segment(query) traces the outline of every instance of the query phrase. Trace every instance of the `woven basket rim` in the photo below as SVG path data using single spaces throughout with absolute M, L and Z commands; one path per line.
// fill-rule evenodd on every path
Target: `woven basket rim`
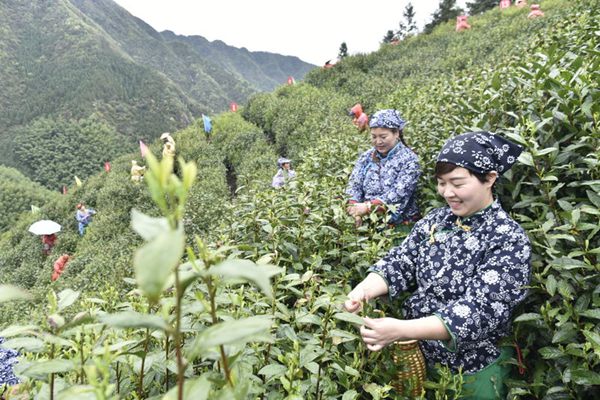
M 393 343 L 403 345 L 408 344 L 413 344 L 419 341 L 415 339 L 411 340 L 403 341 L 397 341 Z

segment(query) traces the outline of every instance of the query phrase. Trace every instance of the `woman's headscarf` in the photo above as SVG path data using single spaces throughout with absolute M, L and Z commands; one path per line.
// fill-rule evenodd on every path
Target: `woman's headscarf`
M 401 118 L 400 112 L 394 109 L 385 109 L 375 112 L 371 117 L 369 124 L 370 128 L 380 128 L 397 129 L 402 130 L 405 125 L 406 125 L 406 121 Z
M 483 131 L 481 132 L 471 132 L 456 136 L 446 141 L 437 158 L 437 162 L 446 162 L 451 163 L 478 173 L 486 173 L 495 171 L 501 174 L 509 170 L 516 161 L 523 149 L 523 147 L 495 134 Z
M 283 157 L 280 157 L 277 162 L 278 167 L 280 167 L 280 168 L 284 165 L 282 164 L 291 163 L 291 160 Z

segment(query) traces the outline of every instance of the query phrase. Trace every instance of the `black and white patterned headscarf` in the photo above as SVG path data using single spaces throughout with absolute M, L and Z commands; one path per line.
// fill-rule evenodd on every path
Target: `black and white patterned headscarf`
M 481 131 L 483 132 L 471 132 L 456 136 L 446 141 L 437 158 L 437 162 L 448 162 L 478 173 L 487 173 L 493 171 L 497 171 L 500 175 L 510 169 L 517 159 L 523 149 L 522 146 L 516 144 L 504 138 L 489 132 Z
M 380 128 L 397 129 L 402 130 L 406 123 L 406 121 L 401 118 L 399 111 L 392 109 L 386 109 L 378 111 L 372 115 L 369 124 L 369 128 Z

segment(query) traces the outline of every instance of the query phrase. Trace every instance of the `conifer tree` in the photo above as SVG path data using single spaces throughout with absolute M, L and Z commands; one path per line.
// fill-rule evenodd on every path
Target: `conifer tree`
M 499 0 L 477 0 L 470 2 L 466 3 L 470 15 L 473 15 L 482 13 L 497 6 L 498 6 Z
M 456 6 L 456 0 L 441 0 L 439 4 L 439 8 L 432 16 L 432 21 L 425 25 L 424 32 L 427 33 L 431 33 L 435 27 L 443 23 L 456 18 L 457 16 L 462 14 L 463 12 L 462 8 Z
M 385 36 L 383 37 L 382 42 L 384 44 L 386 44 L 391 43 L 395 36 L 394 32 L 392 30 L 388 30 Z
M 338 55 L 338 59 L 340 59 L 340 60 L 348 56 L 348 50 L 346 42 L 342 42 L 342 43 L 340 46 Z
M 404 20 L 399 23 L 399 29 L 396 33 L 396 38 L 401 40 L 406 38 L 412 35 L 417 32 L 417 27 L 415 19 L 415 12 L 412 3 L 408 3 L 403 13 Z

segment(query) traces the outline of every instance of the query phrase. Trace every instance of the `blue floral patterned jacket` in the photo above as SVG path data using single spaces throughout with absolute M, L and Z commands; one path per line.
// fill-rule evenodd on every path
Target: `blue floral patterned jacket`
M 451 336 L 451 341 L 421 341 L 421 347 L 429 365 L 438 363 L 449 366 L 454 372 L 461 366 L 466 373 L 477 372 L 495 361 L 501 355 L 497 345 L 499 339 L 509 334 L 512 310 L 526 297 L 527 291 L 523 288 L 529 284 L 531 245 L 525 232 L 502 208 L 496 200 L 491 206 L 471 216 L 461 220 L 447 207 L 435 209 L 417 223 L 401 245 L 392 249 L 386 256 L 368 270 L 383 277 L 388 284 L 390 298 L 398 297 L 402 292 L 411 291 L 412 295 L 403 303 L 404 318 L 410 319 L 436 315 L 443 321 Z
M 418 180 L 421 174 L 421 170 L 417 155 L 400 141 L 385 157 L 380 157 L 374 148 L 369 149 L 360 156 L 350 177 L 346 192 L 350 199 L 357 202 L 372 201 L 378 201 L 386 205 L 395 205 L 398 209 L 391 215 L 391 223 L 397 223 L 414 219 L 420 214 L 416 202 Z
M 19 356 L 17 352 L 13 350 L 0 347 L 0 388 L 3 384 L 12 385 L 17 384 L 18 380 L 15 376 L 13 372 L 12 367 L 17 361 L 16 357 Z M 0 344 L 4 343 L 4 338 L 0 337 Z

